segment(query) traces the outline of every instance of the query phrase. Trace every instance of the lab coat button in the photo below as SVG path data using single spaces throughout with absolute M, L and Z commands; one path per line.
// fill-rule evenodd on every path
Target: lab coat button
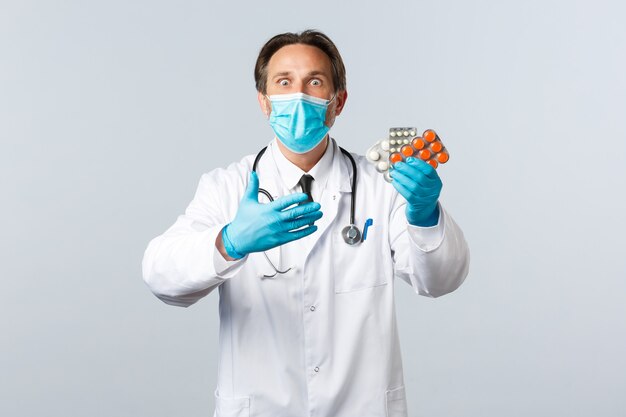
M 315 311 L 316 307 L 312 305 L 310 308 L 311 311 Z
M 319 367 L 315 367 L 314 370 L 315 372 L 319 372 Z

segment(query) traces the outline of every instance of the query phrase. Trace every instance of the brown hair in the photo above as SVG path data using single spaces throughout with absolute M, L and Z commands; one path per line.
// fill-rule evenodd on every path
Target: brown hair
M 272 56 L 281 48 L 288 45 L 297 44 L 303 44 L 317 47 L 327 55 L 331 61 L 333 84 L 335 91 L 344 91 L 346 88 L 346 73 L 344 64 L 337 48 L 330 38 L 322 32 L 308 29 L 300 33 L 293 33 L 289 32 L 280 34 L 273 37 L 267 41 L 260 51 L 255 66 L 254 73 L 256 89 L 265 95 L 267 86 L 267 66 Z

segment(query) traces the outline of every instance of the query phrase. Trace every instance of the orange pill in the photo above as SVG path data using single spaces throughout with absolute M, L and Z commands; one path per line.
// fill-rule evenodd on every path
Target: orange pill
M 424 160 L 424 161 L 428 160 L 431 156 L 431 152 L 427 149 L 424 149 L 420 151 L 418 155 L 419 155 L 420 159 Z
M 438 162 L 442 163 L 442 164 L 447 162 L 449 159 L 449 154 L 446 152 L 441 152 L 443 153 L 439 153 L 436 158 L 437 158 Z
M 416 137 L 412 142 L 413 147 L 414 147 L 419 150 L 424 148 L 425 147 L 425 143 L 423 139 L 420 137 Z
M 434 142 L 437 137 L 437 135 L 434 130 L 429 129 L 425 131 L 424 130 L 423 137 L 427 142 Z
M 436 153 L 440 152 L 443 148 L 443 146 L 441 142 L 439 141 L 435 141 L 430 145 L 430 149 L 435 153 Z
M 393 163 L 399 162 L 403 160 L 402 155 L 399 153 L 394 153 L 390 155 L 390 161 Z
M 438 163 L 435 159 L 431 159 L 426 162 L 432 166 L 432 167 L 436 169 L 438 167 Z
M 405 157 L 409 157 L 413 155 L 414 153 L 414 149 L 410 145 L 406 145 L 402 147 L 401 152 Z

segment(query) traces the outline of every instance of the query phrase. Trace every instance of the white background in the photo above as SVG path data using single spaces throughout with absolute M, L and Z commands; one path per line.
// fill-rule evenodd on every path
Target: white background
M 433 417 L 626 416 L 626 252 L 624 243 L 626 203 L 626 31 L 624 2 L 588 1 L 455 1 L 407 2 L 269 1 L 244 3 L 232 1 L 0 1 L 0 269 L 1 273 L 0 416 L 174 417 L 212 416 L 217 344 L 217 293 L 188 309 L 169 307 L 154 298 L 141 280 L 140 261 L 149 239 L 163 232 L 188 205 L 201 174 L 259 150 L 273 135 L 257 105 L 252 70 L 260 46 L 276 33 L 314 28 L 324 31 L 337 43 L 347 66 L 349 99 L 331 133 L 343 147 L 362 153 L 393 125 L 436 129 L 451 152 L 451 161 L 439 170 L 444 182 L 442 202 L 464 230 L 473 255 L 469 277 L 457 292 L 436 300 L 415 296 L 407 285 L 397 287 L 397 305 L 411 415 Z

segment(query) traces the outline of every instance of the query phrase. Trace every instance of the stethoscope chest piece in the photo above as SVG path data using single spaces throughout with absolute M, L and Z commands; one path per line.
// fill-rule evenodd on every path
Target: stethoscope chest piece
M 345 227 L 342 231 L 342 236 L 345 242 L 350 245 L 355 245 L 361 241 L 361 233 L 359 229 L 354 224 L 350 224 L 350 225 Z

